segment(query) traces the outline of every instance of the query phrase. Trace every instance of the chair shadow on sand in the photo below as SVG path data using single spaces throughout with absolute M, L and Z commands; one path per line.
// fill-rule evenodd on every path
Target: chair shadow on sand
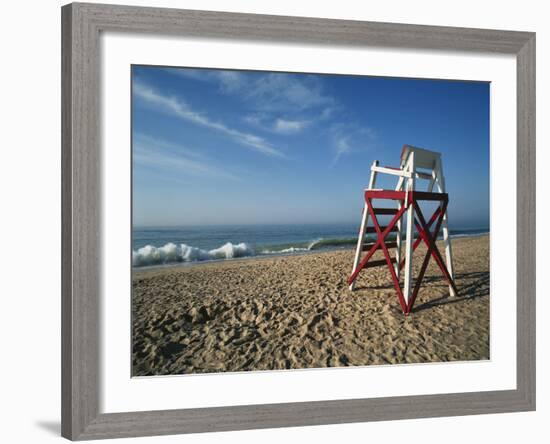
M 489 295 L 490 272 L 471 272 L 469 273 L 460 273 L 455 274 L 455 279 L 459 293 L 457 297 L 450 297 L 448 293 L 438 298 L 420 304 L 412 309 L 413 313 L 439 306 L 461 302 L 467 299 L 475 299 Z M 440 276 L 426 275 L 423 280 L 423 284 L 428 284 L 432 287 L 447 288 L 447 284 L 444 278 Z M 378 286 L 366 286 L 356 287 L 356 290 L 394 290 L 393 284 Z M 461 283 L 466 280 L 470 282 L 466 284 Z

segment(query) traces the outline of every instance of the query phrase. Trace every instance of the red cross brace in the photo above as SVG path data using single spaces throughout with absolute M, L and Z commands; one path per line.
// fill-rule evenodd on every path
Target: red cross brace
M 435 260 L 445 278 L 454 291 L 458 295 L 456 286 L 438 249 L 435 241 L 439 234 L 448 203 L 448 194 L 416 191 L 365 190 L 365 201 L 377 236 L 376 240 L 347 281 L 349 285 L 354 282 L 361 270 L 373 265 L 375 261 L 369 263 L 369 261 L 378 249 L 382 250 L 393 281 L 394 286 L 402 309 L 406 316 L 411 312 L 431 257 Z M 397 259 L 391 257 L 388 251 L 388 244 L 384 241 L 389 233 L 397 231 L 396 225 L 412 204 L 414 212 L 414 224 L 419 234 L 418 238 L 414 242 L 412 247 L 413 253 L 422 241 L 426 244 L 427 250 L 411 296 L 408 302 L 405 301 L 398 277 L 393 265 Z M 425 219 L 418 201 L 436 201 L 440 203 L 427 223 Z M 376 208 L 372 204 L 373 199 L 401 201 L 400 209 Z M 387 226 L 380 226 L 376 214 L 395 214 Z M 403 259 L 399 265 L 399 270 L 403 267 L 405 260 Z M 430 229 L 435 222 L 435 227 L 432 232 Z M 384 261 L 376 261 L 377 265 Z

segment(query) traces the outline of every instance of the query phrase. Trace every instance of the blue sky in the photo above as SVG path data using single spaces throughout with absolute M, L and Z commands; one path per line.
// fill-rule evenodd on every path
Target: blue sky
M 274 223 L 315 223 L 358 222 L 363 202 L 363 190 L 368 184 L 371 162 L 377 158 L 384 165 L 397 166 L 402 145 L 409 144 L 441 152 L 450 200 L 449 215 L 451 226 L 458 228 L 488 227 L 489 216 L 489 83 L 369 77 L 214 70 L 134 66 L 132 71 L 133 226 L 157 226 Z M 388 180 L 379 186 L 394 187 L 394 180 Z

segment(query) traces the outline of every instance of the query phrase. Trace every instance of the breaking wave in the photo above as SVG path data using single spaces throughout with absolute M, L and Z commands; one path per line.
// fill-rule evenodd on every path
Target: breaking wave
M 354 238 L 346 238 L 326 239 L 320 238 L 308 243 L 300 243 L 273 247 L 261 250 L 261 254 L 285 254 L 312 251 L 316 250 L 349 246 L 353 245 L 358 241 Z
M 147 245 L 132 252 L 132 266 L 138 267 L 179 263 L 183 263 L 214 260 L 220 260 L 240 258 L 258 255 L 268 255 L 302 253 L 322 249 L 336 248 L 355 244 L 356 240 L 351 238 L 325 239 L 320 238 L 313 241 L 278 245 L 266 246 L 259 248 L 257 254 L 255 249 L 246 243 L 242 243 L 234 244 L 229 242 L 218 248 L 210 250 L 207 250 L 183 244 L 168 243 L 161 247 L 156 247 L 151 245 Z
M 172 263 L 201 261 L 210 260 L 230 259 L 251 256 L 255 254 L 254 250 L 246 243 L 233 244 L 229 242 L 218 248 L 210 250 L 206 250 L 184 244 L 177 245 L 173 243 L 169 243 L 161 247 L 157 247 L 150 245 L 145 246 L 132 252 L 132 265 L 135 267 L 157 265 Z

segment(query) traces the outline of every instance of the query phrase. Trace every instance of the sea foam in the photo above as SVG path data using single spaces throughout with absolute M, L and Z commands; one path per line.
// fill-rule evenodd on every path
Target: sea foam
M 132 265 L 136 267 L 165 264 L 169 263 L 188 262 L 221 259 L 230 259 L 254 255 L 254 250 L 246 243 L 233 244 L 229 242 L 218 248 L 210 250 L 206 250 L 184 244 L 177 245 L 173 243 L 169 243 L 161 247 L 157 247 L 150 245 L 145 246 L 132 252 Z

